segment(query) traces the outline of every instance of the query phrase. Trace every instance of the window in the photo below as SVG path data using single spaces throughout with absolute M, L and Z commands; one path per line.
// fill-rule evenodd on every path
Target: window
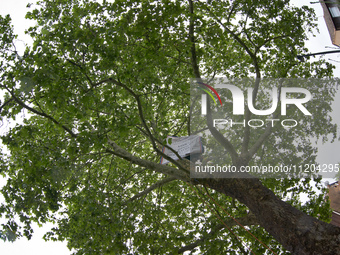
M 340 12 L 339 7 L 329 7 L 329 12 L 330 10 L 331 15 L 333 18 L 340 17 Z

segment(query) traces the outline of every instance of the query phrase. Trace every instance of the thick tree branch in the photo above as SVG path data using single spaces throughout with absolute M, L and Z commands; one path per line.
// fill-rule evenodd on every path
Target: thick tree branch
M 201 77 L 200 75 L 199 66 L 197 61 L 196 48 L 194 32 L 194 20 L 195 22 L 194 13 L 194 8 L 193 1 L 191 0 L 189 0 L 189 9 L 190 15 L 189 34 L 189 39 L 191 43 L 191 62 L 194 74 L 194 77 L 200 81 Z
M 189 174 L 185 173 L 179 169 L 160 164 L 150 161 L 139 158 L 134 156 L 122 148 L 112 141 L 113 140 L 108 139 L 109 145 L 114 149 L 112 150 L 108 148 L 107 147 L 106 151 L 112 154 L 122 158 L 130 162 L 147 168 L 163 174 L 172 176 L 178 179 L 185 181 L 190 181 L 190 177 Z
M 239 225 L 238 223 L 239 223 L 244 226 L 258 225 L 258 223 L 254 215 L 250 214 L 246 216 L 241 218 L 236 218 L 237 222 L 235 220 L 231 219 L 226 220 L 225 219 L 224 224 L 219 224 L 208 233 L 196 241 L 179 249 L 178 254 L 184 253 L 185 251 L 189 251 L 199 246 L 206 241 L 212 239 L 218 232 L 222 230 L 228 226 L 228 228 L 230 228 L 234 226 Z
M 248 149 L 250 138 L 250 129 L 249 125 L 246 124 L 244 130 L 244 135 L 242 145 L 242 150 L 241 154 L 244 155 L 246 155 L 248 153 Z M 246 109 L 245 114 L 245 123 L 248 123 L 249 119 L 250 121 L 251 114 L 249 110 L 250 109 Z
M 189 115 L 188 117 L 187 128 L 188 135 L 191 135 L 191 118 L 195 102 L 196 102 L 197 99 L 198 101 L 199 96 L 196 96 L 193 100 L 190 106 Z
M 260 137 L 250 149 L 249 151 L 248 158 L 249 160 L 254 156 L 257 151 L 263 144 L 271 134 L 272 132 L 273 127 L 272 126 L 269 122 L 264 132 Z M 278 116 L 276 114 L 273 119 L 274 119 Z
M 268 123 L 268 124 L 264 132 L 250 149 L 249 148 L 248 154 L 247 156 L 249 160 L 254 156 L 257 151 L 263 144 L 266 140 L 271 134 L 273 129 L 272 124 L 273 123 Z M 278 97 L 277 99 L 279 104 L 281 101 L 281 90 L 283 82 L 281 79 L 278 88 Z M 272 118 L 273 120 L 277 118 L 279 115 L 277 112 Z
M 205 6 L 205 9 L 211 14 L 212 14 L 215 19 L 225 30 L 228 33 L 241 45 L 251 58 L 252 59 L 256 74 L 256 78 L 253 93 L 253 102 L 255 105 L 256 98 L 257 96 L 260 83 L 261 75 L 260 69 L 258 61 L 256 54 L 256 50 L 254 54 L 241 38 L 224 24 L 216 15 L 212 13 L 209 7 Z M 247 154 L 248 148 L 249 143 L 251 134 L 250 133 L 250 128 L 247 124 L 245 128 L 243 143 L 242 146 L 242 154 L 245 155 Z M 251 114 L 249 110 L 250 109 L 247 109 L 245 115 L 245 119 L 246 123 L 250 120 Z
M 224 24 L 216 15 L 212 13 L 209 7 L 205 6 L 204 7 L 214 18 L 225 30 L 228 33 L 235 39 L 248 54 L 252 59 L 256 74 L 256 78 L 253 91 L 253 103 L 255 103 L 259 88 L 261 75 L 258 60 L 256 54 L 251 51 L 250 49 L 241 38 Z M 212 119 L 207 122 L 211 125 L 208 124 L 210 130 L 214 136 L 231 154 L 234 163 L 238 162 L 237 161 L 237 154 L 230 143 L 225 139 L 223 135 L 217 133 L 218 131 L 212 127 Z M 250 127 L 246 124 L 242 148 L 242 154 L 244 155 L 248 154 L 247 152 L 251 134 L 250 133 Z M 245 121 L 248 122 L 251 116 L 249 109 L 247 109 L 245 115 Z M 221 142 L 219 141 L 223 141 L 223 145 Z M 208 118 L 209 113 L 206 117 Z
M 331 255 L 340 254 L 340 251 L 335 252 L 334 247 L 338 247 L 339 243 L 340 229 L 336 227 L 307 215 L 289 204 L 282 201 L 269 189 L 262 184 L 259 180 L 254 178 L 238 179 L 230 179 L 212 179 L 198 180 L 207 184 L 212 189 L 237 199 L 248 207 L 258 220 L 259 225 L 265 229 L 269 233 L 288 250 L 297 255 L 316 255 L 323 254 Z
M 212 113 L 211 112 L 210 101 L 208 97 L 207 98 L 207 121 L 208 127 L 211 133 L 214 137 L 227 151 L 230 155 L 232 159 L 233 164 L 235 164 L 236 166 L 238 159 L 238 155 L 236 151 L 233 146 L 228 139 L 223 136 L 213 125 Z
M 201 79 L 200 75 L 199 68 L 197 61 L 196 49 L 194 33 L 194 10 L 193 1 L 189 0 L 190 21 L 189 28 L 189 37 L 191 44 L 191 54 L 192 64 L 194 75 L 197 81 L 198 82 L 202 82 Z M 231 154 L 232 160 L 232 161 L 236 163 L 238 155 L 237 154 L 231 143 L 214 127 L 213 126 L 213 122 L 211 114 L 209 97 L 208 99 L 207 112 L 207 122 L 209 130 L 219 143 Z
M 251 134 L 249 125 L 246 125 L 244 131 L 244 136 L 242 146 L 242 153 L 243 155 L 247 155 L 248 153 L 248 148 Z M 257 77 L 254 84 L 253 88 L 252 99 L 253 105 L 255 105 L 256 100 L 260 83 L 260 77 Z M 251 117 L 251 113 L 249 109 L 250 108 L 247 108 L 245 114 L 245 124 L 246 122 L 247 124 Z

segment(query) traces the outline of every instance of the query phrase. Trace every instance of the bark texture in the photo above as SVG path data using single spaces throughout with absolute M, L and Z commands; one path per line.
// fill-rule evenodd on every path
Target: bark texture
M 340 228 L 336 227 L 332 225 L 318 220 L 302 212 L 277 198 L 273 192 L 267 188 L 257 179 L 203 179 L 204 184 L 217 191 L 235 198 L 246 205 L 256 217 L 259 224 L 269 232 L 276 240 L 282 244 L 284 248 L 296 255 L 333 255 L 340 254 L 340 249 L 336 250 L 335 246 L 340 248 Z

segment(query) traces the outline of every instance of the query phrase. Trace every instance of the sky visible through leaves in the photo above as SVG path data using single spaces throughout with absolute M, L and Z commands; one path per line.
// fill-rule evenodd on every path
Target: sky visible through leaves
M 63 254 L 67 255 L 72 253 L 66 248 L 66 243 L 54 242 L 46 242 L 42 240 L 42 235 L 51 228 L 51 225 L 41 228 L 35 227 L 35 234 L 30 242 L 23 238 L 13 243 L 8 242 L 4 243 L 0 241 L 1 254 L 24 254 L 28 255 L 33 254 L 37 255 L 42 254 Z M 24 29 L 27 29 L 31 25 L 35 25 L 32 22 L 24 19 L 27 4 L 35 1 L 19 0 L 12 0 L 10 1 L 4 1 L 1 3 L 0 14 L 3 15 L 10 14 L 13 21 L 14 31 L 19 36 L 16 42 L 17 51 L 21 54 L 23 53 L 25 43 L 29 44 L 33 42 L 28 36 L 24 34 Z M 318 4 L 310 4 L 310 1 L 302 0 L 295 1 L 297 5 L 308 5 L 314 8 L 317 14 L 320 33 L 318 36 L 310 39 L 306 46 L 310 49 L 310 52 L 319 52 L 333 49 L 336 47 L 331 44 L 327 29 L 325 25 L 321 6 Z M 320 161 L 324 161 L 330 163 L 338 163 L 331 152 L 338 152 L 332 146 L 328 146 L 320 147 Z M 328 60 L 338 68 L 333 73 L 339 77 L 340 75 L 340 54 L 334 54 L 322 56 L 321 57 Z M 0 132 L 5 132 L 14 123 L 1 123 Z M 340 118 L 339 114 L 334 114 L 333 117 L 336 122 L 340 124 Z M 334 101 L 340 103 L 340 93 L 338 93 Z M 333 105 L 333 109 L 339 109 L 340 106 Z M 332 183 L 333 179 L 324 180 Z M 0 180 L 0 185 L 3 185 L 4 180 Z M 336 145 L 338 149 L 340 144 Z

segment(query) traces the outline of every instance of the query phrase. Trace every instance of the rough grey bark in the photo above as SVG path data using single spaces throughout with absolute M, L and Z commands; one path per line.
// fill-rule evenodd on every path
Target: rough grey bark
M 237 199 L 246 205 L 256 217 L 261 227 L 265 229 L 279 242 L 283 245 L 284 248 L 296 255 L 333 255 L 340 254 L 340 249 L 335 248 L 340 246 L 340 228 L 311 217 L 279 199 L 275 195 L 271 190 L 267 188 L 257 179 L 205 179 L 199 181 L 217 191 Z

